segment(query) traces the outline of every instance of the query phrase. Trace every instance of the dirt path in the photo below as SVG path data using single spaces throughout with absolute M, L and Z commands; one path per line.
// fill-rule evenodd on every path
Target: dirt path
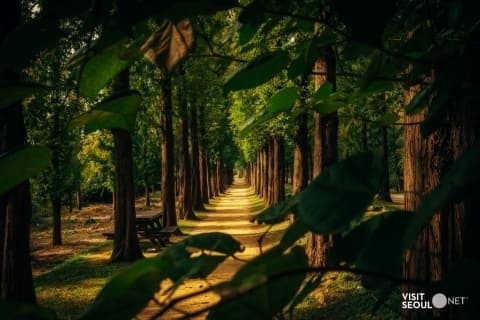
M 237 256 L 240 260 L 228 259 L 223 263 L 205 280 L 197 279 L 189 280 L 175 292 L 173 298 L 201 290 L 209 286 L 229 279 L 243 264 L 242 260 L 247 260 L 259 254 L 260 250 L 258 239 L 268 228 L 264 225 L 258 225 L 249 221 L 252 216 L 263 208 L 263 203 L 247 185 L 243 179 L 236 179 L 233 185 L 221 196 L 211 200 L 205 211 L 197 213 L 199 220 L 191 224 L 190 235 L 207 232 L 218 231 L 230 234 L 245 246 L 245 250 Z M 187 316 L 218 301 L 219 297 L 213 293 L 205 293 L 183 301 L 176 306 L 175 310 L 171 310 L 155 319 L 204 319 L 206 314 L 193 317 Z M 264 250 L 273 245 L 287 224 L 276 227 L 274 231 L 269 232 L 262 242 L 262 249 Z M 150 319 L 160 310 L 158 305 L 152 303 L 138 316 L 138 319 Z M 159 301 L 166 298 L 159 293 Z M 162 284 L 162 288 L 168 284 Z

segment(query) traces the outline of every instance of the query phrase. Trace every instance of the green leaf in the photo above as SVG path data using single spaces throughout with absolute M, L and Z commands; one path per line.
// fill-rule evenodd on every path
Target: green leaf
M 236 72 L 227 79 L 224 85 L 224 92 L 227 93 L 231 91 L 253 88 L 270 80 L 286 68 L 289 62 L 289 56 L 287 52 L 280 50 L 277 51 L 265 53 L 242 65 Z
M 236 273 L 231 281 L 215 286 L 216 291 L 221 295 L 222 301 L 210 311 L 207 319 L 251 319 L 271 319 L 279 312 L 287 306 L 299 289 L 305 277 L 305 273 L 308 263 L 306 255 L 302 247 L 294 247 L 289 253 L 284 253 L 277 246 L 251 260 Z
M 34 94 L 47 91 L 49 88 L 45 86 L 39 84 L 29 83 L 13 83 L 9 84 L 5 83 L 0 85 L 0 109 L 4 107 L 10 106 L 10 105 Z
M 244 249 L 240 242 L 233 238 L 231 235 L 219 232 L 211 232 L 207 233 L 203 233 L 189 237 L 178 244 L 187 247 L 191 247 L 203 250 L 209 250 L 221 253 L 227 255 L 233 255 L 244 250 Z
M 290 111 L 294 104 L 295 104 L 296 100 L 300 98 L 300 96 L 296 87 L 288 87 L 282 89 L 278 91 L 272 96 L 271 96 L 267 102 L 266 110 L 270 113 L 277 114 Z
M 345 103 L 341 101 L 329 100 L 326 101 L 318 102 L 313 105 L 312 107 L 314 110 L 322 115 L 327 115 L 335 112 L 342 107 L 345 106 Z
M 259 30 L 261 26 L 265 19 L 265 15 L 255 7 L 248 7 L 243 9 L 238 18 L 238 20 L 241 24 L 238 30 L 239 40 L 239 45 L 242 46 L 248 43 L 254 36 Z
M 434 88 L 432 84 L 428 84 L 430 85 L 425 86 L 421 91 L 416 94 L 405 109 L 407 115 L 412 115 L 420 113 L 420 112 L 426 108 L 428 104 L 428 100 Z
M 120 95 L 115 95 L 97 104 L 93 109 L 74 118 L 69 125 L 70 128 L 77 127 L 85 127 L 85 132 L 87 134 L 96 130 L 107 129 L 122 129 L 130 131 L 133 131 L 135 124 L 136 113 L 140 103 L 140 96 L 137 92 L 131 91 Z
M 333 92 L 333 84 L 327 81 L 326 81 L 319 87 L 311 97 L 311 100 L 314 105 L 317 102 L 325 100 L 330 97 L 330 96 Z
M 293 224 L 290 225 L 285 231 L 280 241 L 279 247 L 284 248 L 285 250 L 292 246 L 293 245 L 308 232 L 308 228 L 307 227 L 300 219 L 296 219 Z
M 362 90 L 366 90 L 373 82 L 380 71 L 384 62 L 384 56 L 379 52 L 375 52 L 372 57 L 368 66 L 365 72 L 359 82 L 359 89 Z
M 103 319 L 132 319 L 144 308 L 154 295 L 160 288 L 160 283 L 167 277 L 172 261 L 164 256 L 141 260 L 136 262 L 125 270 L 115 276 L 104 286 L 87 311 L 80 319 L 84 320 Z
M 343 94 L 340 92 L 333 93 L 333 85 L 329 82 L 325 82 L 312 96 L 309 103 L 311 108 L 322 115 L 326 115 L 335 112 L 346 104 Z
M 404 249 L 405 245 L 403 238 L 413 215 L 412 213 L 401 211 L 396 211 L 379 214 L 363 222 L 345 235 L 338 239 L 330 251 L 328 260 L 333 266 L 344 262 L 361 270 L 368 270 L 369 272 L 392 276 L 400 276 Z
M 61 33 L 57 26 L 58 21 L 45 19 L 35 19 L 22 25 L 8 34 L 4 40 L 0 47 L 0 69 L 3 69 L 9 66 L 16 68 L 18 70 L 22 69 L 29 65 L 38 53 L 54 45 L 61 37 Z
M 336 34 L 330 32 L 324 31 L 318 36 L 310 40 L 306 43 L 305 47 L 298 57 L 291 64 L 288 71 L 288 75 L 289 79 L 293 79 L 300 75 L 307 75 L 311 73 L 314 65 L 317 59 L 323 54 L 326 47 L 331 45 L 337 41 L 337 37 Z M 310 31 L 314 29 L 311 27 Z
M 175 260 L 169 272 L 169 276 L 173 281 L 177 282 L 177 281 L 189 278 L 205 278 L 218 267 L 218 265 L 225 261 L 228 256 L 224 255 L 214 255 L 200 254 L 200 256 L 184 258 L 186 259 Z
M 23 304 L 12 302 L 0 301 L 0 318 L 4 320 L 16 320 L 20 319 L 39 320 L 54 320 L 59 319 L 54 311 L 37 305 L 29 304 Z
M 361 217 L 364 213 L 368 205 L 378 191 L 381 183 L 382 172 L 380 158 L 370 153 L 362 153 L 350 157 L 329 167 L 319 176 L 312 181 L 305 190 L 299 194 L 298 216 L 308 227 L 312 231 L 326 234 L 340 231 L 346 228 L 353 219 Z
M 2 177 L 0 181 L 0 195 L 3 194 L 22 182 L 39 173 L 44 169 L 49 166 L 51 159 L 51 150 L 45 147 L 32 146 L 28 146 L 16 152 L 4 154 L 0 158 L 0 172 L 2 173 Z
M 275 224 L 284 221 L 287 215 L 293 212 L 294 208 L 298 203 L 298 198 L 299 197 L 295 196 L 288 199 L 277 204 L 275 204 L 267 208 L 252 218 L 252 222 L 256 221 L 259 223 Z
M 90 98 L 94 98 L 102 88 L 118 74 L 129 66 L 132 60 L 123 56 L 126 49 L 122 41 L 111 46 L 99 53 L 93 56 L 86 64 L 81 75 L 80 82 L 80 93 L 85 96 Z
M 480 146 L 478 143 L 465 151 L 451 166 L 436 188 L 423 198 L 422 204 L 415 214 L 411 224 L 405 237 L 405 241 L 408 247 L 413 244 L 418 234 L 434 213 L 443 208 L 450 203 L 462 198 L 470 190 L 477 188 L 480 182 L 480 172 L 478 169 L 478 163 L 480 163 Z

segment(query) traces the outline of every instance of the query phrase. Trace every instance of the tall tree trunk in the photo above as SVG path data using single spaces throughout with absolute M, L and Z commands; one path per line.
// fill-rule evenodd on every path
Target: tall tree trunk
M 202 198 L 201 179 L 201 163 L 200 158 L 198 130 L 197 108 L 195 103 L 192 103 L 191 108 L 190 135 L 191 139 L 192 153 L 192 194 L 193 206 L 195 210 L 205 210 Z
M 276 182 L 277 184 L 277 180 L 275 176 L 276 172 L 275 171 L 275 161 L 274 146 L 273 139 L 271 136 L 268 141 L 267 148 L 268 170 L 269 181 L 267 188 L 267 194 L 268 204 L 270 205 L 274 204 L 275 190 L 277 187 Z
M 144 257 L 140 246 L 136 230 L 135 193 L 133 171 L 132 139 L 129 131 L 122 129 L 113 129 L 112 131 L 114 142 L 114 156 L 115 176 L 114 199 L 114 235 L 113 248 L 110 260 L 113 262 L 126 261 L 133 261 Z M 118 75 L 114 85 L 114 90 L 119 93 L 129 91 L 129 71 L 125 70 Z
M 308 114 L 305 105 L 305 92 L 307 88 L 306 80 L 302 77 L 300 80 L 300 88 L 302 92 L 300 100 L 298 102 L 298 108 L 303 111 L 297 116 L 296 120 L 294 142 L 293 168 L 292 191 L 294 195 L 304 189 L 308 184 L 308 156 L 309 152 L 308 125 Z
M 285 181 L 284 158 L 284 144 L 283 137 L 276 136 L 273 140 L 273 146 L 274 170 L 273 175 L 275 182 L 273 183 L 274 187 L 273 198 L 273 203 L 278 203 L 285 199 L 285 192 L 284 185 Z
M 206 135 L 205 122 L 205 109 L 203 104 L 200 104 L 199 107 L 198 123 L 200 139 L 199 140 L 199 144 L 200 150 L 199 154 L 200 180 L 201 191 L 203 203 L 208 204 L 211 196 L 209 189 L 208 159 L 207 150 L 207 145 L 208 143 Z
M 57 197 L 56 197 L 51 200 L 52 205 L 53 219 L 53 228 L 52 245 L 56 246 L 62 244 L 61 225 L 61 199 Z
M 185 220 L 190 220 L 197 219 L 193 211 L 192 194 L 192 183 L 191 166 L 189 150 L 189 132 L 188 109 L 185 87 L 185 74 L 184 67 L 181 66 L 180 76 L 179 99 L 179 106 L 180 112 L 179 123 L 181 131 L 180 156 L 180 166 L 181 172 L 180 176 L 182 180 L 181 182 L 180 195 L 181 202 L 178 203 L 180 207 L 179 211 Z
M 315 112 L 314 115 L 314 145 L 312 158 L 313 170 L 313 177 L 317 177 L 321 171 L 337 161 L 338 120 L 338 116 L 336 112 L 331 114 L 322 116 Z M 315 266 L 324 266 L 326 263 L 327 252 L 333 245 L 334 239 L 332 235 L 326 235 L 309 233 L 307 237 L 307 253 L 310 265 Z M 333 90 L 336 91 L 336 61 L 335 54 L 332 47 L 327 47 L 324 58 L 317 59 L 314 68 L 315 72 L 326 74 L 326 77 L 318 75 L 315 76 L 315 88 L 318 89 L 325 81 L 329 81 L 333 86 Z
M 174 156 L 174 140 L 172 120 L 172 114 L 173 110 L 172 103 L 172 93 L 171 80 L 169 75 L 164 75 L 161 88 L 161 123 L 162 135 L 161 152 L 162 166 L 161 188 L 163 215 L 163 226 L 176 226 L 177 223 L 175 197 Z
M 269 159 L 268 148 L 268 144 L 269 143 L 265 144 L 262 150 L 263 161 L 263 173 L 264 171 L 263 178 L 263 186 L 262 197 L 266 200 L 267 204 L 271 204 L 269 202 L 269 195 L 268 190 L 269 192 L 269 186 L 271 178 L 269 174 L 269 163 L 270 165 Z
M 53 186 L 58 186 L 64 183 L 58 180 L 61 175 L 60 160 L 60 151 L 57 140 L 60 134 L 60 125 L 59 110 L 58 106 L 54 106 L 53 123 L 52 127 L 50 148 L 52 152 L 52 171 L 51 173 L 53 181 Z M 50 197 L 52 206 L 53 222 L 52 245 L 56 246 L 62 244 L 61 226 L 61 194 L 60 190 L 50 190 Z
M 32 214 L 32 207 L 29 181 L 25 180 L 7 192 L 0 196 L 0 299 L 14 301 L 22 303 L 37 303 L 34 289 L 30 259 L 30 226 Z M 13 152 L 26 145 L 26 133 L 21 103 L 15 103 L 7 107 L 0 108 L 0 155 L 9 152 Z M 3 3 L 0 12 L 0 43 L 4 40 L 8 33 L 20 25 L 21 19 L 21 1 L 8 1 Z M 12 82 L 18 80 L 18 72 L 11 70 L 0 70 L 0 82 Z
M 380 126 L 379 131 L 381 142 L 381 158 L 383 173 L 382 185 L 379 194 L 379 199 L 385 201 L 392 202 L 390 191 L 390 183 L 389 162 L 389 158 L 388 135 L 388 126 Z
M 480 47 L 475 40 L 471 47 L 467 48 L 461 60 L 468 67 L 462 80 L 462 86 L 455 91 L 456 96 L 451 98 L 449 107 L 443 112 L 440 127 L 427 137 L 422 139 L 419 126 L 414 124 L 405 126 L 405 158 L 404 162 L 405 174 L 405 206 L 407 210 L 415 210 L 420 206 L 423 196 L 437 186 L 454 161 L 469 147 L 480 141 L 480 115 L 478 111 L 480 83 L 478 76 L 480 69 L 478 58 Z M 432 282 L 444 279 L 446 272 L 455 261 L 462 259 L 476 261 L 480 260 L 480 252 L 478 248 L 480 219 L 478 215 L 478 201 L 480 190 L 479 186 L 472 186 L 468 191 L 464 191 L 457 199 L 434 214 L 429 222 L 419 234 L 416 242 L 405 254 L 403 266 L 403 276 L 408 279 Z M 440 313 L 405 311 L 404 318 L 411 319 L 430 319 L 434 317 L 456 319 L 458 309 L 451 308 L 447 311 Z M 451 76 L 449 71 L 452 67 L 447 64 L 443 66 L 438 66 L 434 76 L 445 79 Z M 407 122 L 417 123 L 423 119 L 425 113 L 407 117 Z M 408 102 L 413 96 L 416 88 L 412 88 L 406 96 Z M 404 290 L 410 289 L 407 285 Z

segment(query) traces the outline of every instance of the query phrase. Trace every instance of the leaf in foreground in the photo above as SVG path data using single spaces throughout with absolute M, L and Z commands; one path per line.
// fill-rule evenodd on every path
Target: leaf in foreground
M 265 253 L 251 260 L 236 273 L 231 281 L 216 286 L 215 290 L 222 296 L 222 301 L 209 312 L 208 319 L 247 319 L 251 320 L 258 319 L 271 319 L 276 314 L 282 311 L 290 302 L 299 289 L 305 278 L 305 270 L 307 266 L 307 257 L 302 247 L 294 247 L 289 253 L 284 253 L 280 247 L 274 247 Z
M 363 153 L 352 156 L 329 167 L 319 176 L 310 183 L 305 190 L 298 194 L 298 216 L 307 226 L 312 231 L 326 234 L 340 231 L 348 226 L 351 221 L 362 216 L 380 187 L 382 172 L 380 159 L 372 153 Z
M 224 85 L 224 92 L 228 93 L 231 91 L 253 88 L 270 80 L 286 68 L 290 60 L 287 52 L 281 50 L 265 53 L 242 65 L 238 71 L 228 78 Z
M 6 192 L 22 182 L 23 181 L 39 173 L 49 165 L 51 160 L 51 150 L 45 147 L 32 146 L 28 146 L 16 152 L 7 154 L 0 157 L 0 170 L 2 178 L 0 180 L 0 195 Z

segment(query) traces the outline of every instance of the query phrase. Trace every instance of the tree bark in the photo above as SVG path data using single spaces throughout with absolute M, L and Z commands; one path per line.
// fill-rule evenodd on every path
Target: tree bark
M 193 162 L 192 171 L 192 193 L 193 205 L 195 210 L 204 210 L 205 208 L 202 200 L 201 177 L 201 166 L 199 146 L 198 128 L 197 109 L 196 104 L 192 102 L 191 109 L 190 134 L 191 138 L 192 152 L 192 164 Z
M 32 207 L 29 181 L 25 180 L 4 194 L 0 196 L 0 299 L 24 303 L 36 303 L 30 259 L 30 226 L 32 214 Z M 21 103 L 16 103 L 0 109 L 0 155 L 9 152 L 13 152 L 26 145 L 26 133 Z M 0 12 L 0 44 L 4 40 L 8 33 L 20 25 L 21 21 L 21 1 L 8 1 L 3 3 Z M 0 70 L 0 82 L 18 81 L 18 72 L 11 70 Z
M 477 44 L 467 49 L 461 61 L 470 67 L 464 76 L 462 86 L 449 101 L 449 106 L 441 115 L 440 127 L 427 137 L 422 138 L 419 125 L 412 124 L 405 126 L 404 132 L 405 148 L 404 171 L 405 209 L 415 211 L 421 204 L 423 197 L 437 186 L 454 161 L 470 146 L 480 141 L 480 115 L 478 111 L 480 83 L 478 76 L 480 65 L 478 58 L 480 49 Z M 447 271 L 452 264 L 459 259 L 476 260 L 480 259 L 480 251 L 477 245 L 480 239 L 478 228 L 480 224 L 478 213 L 478 201 L 480 190 L 477 186 L 465 191 L 457 199 L 434 214 L 431 219 L 419 234 L 414 245 L 406 251 L 403 264 L 403 276 L 407 279 L 434 282 L 444 279 Z M 407 309 L 404 313 L 404 319 L 429 319 L 434 318 L 457 319 L 456 309 L 452 308 L 445 312 L 412 312 Z M 449 77 L 449 65 L 435 68 L 435 77 Z M 407 116 L 405 122 L 417 123 L 425 118 L 426 111 L 419 115 Z M 406 102 L 410 101 L 419 89 L 414 87 L 406 93 Z M 413 290 L 408 286 L 404 286 L 403 290 Z
M 382 167 L 383 171 L 382 184 L 381 188 L 379 192 L 379 199 L 388 202 L 392 202 L 390 191 L 389 154 L 388 139 L 388 126 L 382 126 L 379 128 L 379 132 L 381 143 L 381 157 Z
M 173 110 L 172 103 L 172 95 L 171 80 L 169 75 L 164 75 L 161 88 L 161 124 L 162 134 L 161 153 L 162 165 L 161 190 L 163 214 L 163 226 L 177 226 L 177 221 L 175 199 L 174 155 L 174 140 L 172 120 L 172 114 Z
M 204 204 L 208 204 L 211 196 L 209 189 L 208 159 L 207 152 L 207 141 L 205 125 L 205 109 L 202 103 L 199 107 L 199 111 L 198 124 L 200 137 L 199 142 L 200 151 L 199 154 L 200 182 L 202 198 Z
M 179 213 L 186 220 L 195 220 L 196 218 L 193 210 L 192 195 L 192 178 L 191 171 L 192 173 L 189 150 L 189 129 L 188 108 L 185 89 L 185 72 L 183 66 L 181 66 L 180 76 L 179 97 L 179 107 L 180 111 L 179 124 L 181 131 L 180 156 L 179 155 L 181 172 L 180 174 L 181 180 L 180 184 Z
M 53 115 L 52 135 L 51 140 L 50 147 L 52 154 L 52 171 L 51 173 L 53 181 L 53 185 L 58 187 L 62 182 L 59 181 L 59 177 L 61 176 L 60 159 L 60 152 L 59 148 L 58 143 L 55 142 L 58 138 L 60 134 L 60 123 L 58 106 L 54 106 Z M 52 245 L 62 245 L 61 224 L 61 190 L 50 190 L 50 198 L 52 206 L 53 222 Z
M 336 112 L 328 115 L 321 116 L 316 111 L 314 114 L 314 144 L 312 160 L 313 177 L 317 177 L 321 171 L 337 161 L 338 120 L 338 116 Z M 309 258 L 310 265 L 315 266 L 326 266 L 327 251 L 333 246 L 334 238 L 332 235 L 326 235 L 309 233 L 307 237 L 306 251 Z M 315 88 L 318 89 L 325 81 L 329 81 L 333 86 L 333 91 L 336 91 L 336 61 L 335 54 L 332 47 L 326 47 L 325 57 L 317 59 L 314 67 L 314 71 L 328 74 L 324 77 L 319 75 L 315 76 Z
M 61 225 L 61 199 L 57 198 L 55 198 L 51 200 L 52 205 L 53 219 L 53 230 L 52 245 L 56 246 L 62 244 Z
M 111 262 L 128 261 L 134 261 L 143 257 L 136 230 L 135 193 L 133 170 L 132 138 L 129 131 L 122 129 L 113 129 L 112 132 L 114 143 L 114 156 L 115 176 L 114 199 L 114 237 L 112 253 L 110 258 Z M 129 71 L 125 70 L 118 75 L 114 84 L 114 90 L 117 92 L 124 92 L 129 90 Z
M 305 108 L 305 96 L 307 84 L 303 77 L 300 81 L 300 88 L 302 92 L 301 98 L 298 102 L 298 108 L 303 111 L 297 116 L 296 121 L 294 141 L 293 169 L 292 192 L 294 195 L 304 189 L 308 184 L 308 156 L 310 145 L 309 147 L 308 130 L 308 114 Z
M 283 137 L 276 136 L 273 140 L 273 145 L 274 167 L 274 175 L 273 175 L 275 182 L 274 181 L 273 203 L 278 203 L 285 199 L 285 191 L 284 187 L 285 181 L 284 158 L 284 142 Z

